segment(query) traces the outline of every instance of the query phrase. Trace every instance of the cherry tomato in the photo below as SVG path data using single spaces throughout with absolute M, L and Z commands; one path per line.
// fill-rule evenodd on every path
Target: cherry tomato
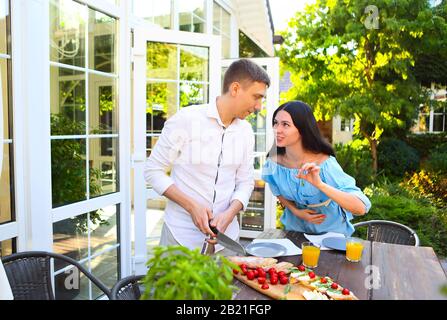
M 334 282 L 333 284 L 332 282 L 331 288 L 334 289 L 338 289 L 338 284 Z
M 259 275 L 259 271 L 255 269 L 254 271 L 253 269 L 254 276 L 256 279 Z
M 323 278 L 320 279 L 320 282 L 324 284 L 328 282 L 327 279 L 323 277 Z
M 270 282 L 272 285 L 276 285 L 278 282 L 278 277 L 275 276 L 270 278 Z
M 240 272 L 238 270 L 234 269 L 233 270 L 233 274 L 237 274 Z
M 266 283 L 264 283 L 261 288 L 265 290 L 268 289 L 269 289 L 269 285 Z
M 280 283 L 284 285 L 288 283 L 288 278 L 286 277 L 280 277 Z
M 250 270 L 251 271 L 247 271 L 246 276 L 247 274 L 247 278 L 250 280 L 253 280 L 255 278 L 254 273 L 254 272 Z
M 278 274 L 279 277 L 284 276 L 286 275 L 284 271 L 279 271 Z
M 350 291 L 349 290 L 345 288 L 344 290 L 343 288 L 342 294 L 345 295 L 349 295 L 350 293 Z
M 261 268 L 256 269 L 258 270 L 258 276 L 260 277 L 264 277 L 265 279 L 266 275 L 266 272 Z
M 266 282 L 266 278 L 264 277 L 258 277 L 258 283 L 260 284 L 264 284 Z
M 314 272 L 309 272 L 308 274 L 311 279 L 314 279 L 316 276 Z
M 298 270 L 302 272 L 305 271 L 306 267 L 305 269 L 305 266 L 301 265 L 299 267 L 298 265 Z
M 271 267 L 268 271 L 268 273 L 272 274 L 270 273 L 276 273 L 276 269 L 272 267 L 272 269 Z
M 239 265 L 241 269 L 247 269 L 247 265 L 245 264 L 241 264 Z

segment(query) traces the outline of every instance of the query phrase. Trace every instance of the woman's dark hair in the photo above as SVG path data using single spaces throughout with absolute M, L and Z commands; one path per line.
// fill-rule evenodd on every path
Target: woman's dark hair
M 333 148 L 322 136 L 311 108 L 306 103 L 299 101 L 290 101 L 283 104 L 275 110 L 272 120 L 272 127 L 274 124 L 275 118 L 278 112 L 282 110 L 288 112 L 292 119 L 294 125 L 299 131 L 301 135 L 303 148 L 307 151 L 315 153 L 322 153 L 328 155 L 336 156 Z M 267 157 L 277 154 L 281 155 L 285 154 L 285 147 L 277 147 L 275 142 L 274 143 Z

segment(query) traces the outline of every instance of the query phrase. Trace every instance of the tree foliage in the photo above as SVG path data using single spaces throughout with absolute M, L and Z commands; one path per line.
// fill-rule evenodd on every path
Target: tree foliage
M 444 18 L 436 14 L 426 0 L 376 0 L 373 8 L 370 0 L 317 0 L 315 4 L 307 6 L 304 12 L 299 12 L 291 19 L 288 30 L 282 34 L 286 40 L 278 53 L 285 68 L 291 71 L 294 85 L 289 92 L 287 98 L 303 100 L 311 105 L 318 120 L 328 120 L 338 113 L 342 117 L 355 119 L 354 133 L 360 134 L 369 141 L 373 160 L 373 168 L 377 171 L 377 145 L 383 132 L 396 128 L 408 128 L 417 114 L 418 106 L 428 100 L 428 94 L 421 86 L 414 72 L 415 60 L 424 53 L 434 52 L 440 48 L 441 43 L 447 43 L 447 25 Z

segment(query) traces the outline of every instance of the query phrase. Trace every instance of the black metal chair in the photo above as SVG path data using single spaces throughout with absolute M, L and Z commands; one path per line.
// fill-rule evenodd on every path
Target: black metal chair
M 353 225 L 355 229 L 362 227 L 367 227 L 367 240 L 372 241 L 394 244 L 409 245 L 415 246 L 419 246 L 420 242 L 419 238 L 414 230 L 402 224 L 396 222 L 384 220 L 371 220 L 357 223 Z
M 53 291 L 51 275 L 51 258 L 55 261 L 62 262 L 67 265 L 73 265 L 91 281 L 110 299 L 110 290 L 98 279 L 94 276 L 80 264 L 72 258 L 62 255 L 48 252 L 36 251 L 30 251 L 10 255 L 2 258 L 2 262 L 12 290 L 14 300 L 55 300 L 55 295 Z
M 144 289 L 142 287 L 142 279 L 146 276 L 142 275 L 137 276 L 133 275 L 124 278 L 118 281 L 113 287 L 111 291 L 111 300 L 139 300 Z

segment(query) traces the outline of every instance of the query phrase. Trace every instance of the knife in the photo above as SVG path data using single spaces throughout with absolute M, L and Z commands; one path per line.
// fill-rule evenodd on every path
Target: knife
M 239 243 L 235 241 L 221 232 L 215 227 L 211 226 L 211 224 L 210 223 L 210 228 L 217 236 L 217 242 L 223 246 L 233 251 L 241 254 L 245 256 L 247 255 L 245 248 Z

